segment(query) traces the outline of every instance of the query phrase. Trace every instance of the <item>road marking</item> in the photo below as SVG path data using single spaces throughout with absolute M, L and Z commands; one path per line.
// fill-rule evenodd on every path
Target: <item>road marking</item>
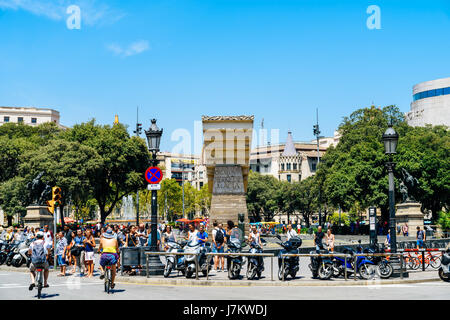
M 4 286 L 0 286 L 0 289 L 7 289 L 24 288 L 28 288 L 29 286 L 30 285 L 23 286 L 25 285 L 17 284 L 7 284 Z M 61 287 L 66 286 L 66 287 L 70 284 L 54 284 L 50 285 L 50 288 L 55 287 Z M 90 285 L 100 285 L 104 282 L 101 282 L 97 283 L 80 283 L 81 286 Z M 10 285 L 10 287 L 6 287 L 6 285 Z M 47 289 L 46 287 L 45 289 Z

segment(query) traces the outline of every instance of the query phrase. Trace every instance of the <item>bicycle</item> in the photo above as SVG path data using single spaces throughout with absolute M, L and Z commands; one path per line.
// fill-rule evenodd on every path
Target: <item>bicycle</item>
M 112 265 L 107 265 L 105 266 L 104 277 L 104 289 L 107 293 L 108 295 L 111 291 L 112 284 L 111 275 L 111 271 Z
M 36 271 L 37 272 L 35 281 L 37 290 L 38 290 L 38 299 L 42 298 L 41 297 L 41 294 L 43 286 L 43 275 L 44 269 L 42 268 L 37 268 Z

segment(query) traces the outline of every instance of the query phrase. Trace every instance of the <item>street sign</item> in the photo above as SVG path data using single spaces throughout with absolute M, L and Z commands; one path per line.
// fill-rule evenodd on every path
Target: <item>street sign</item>
M 370 238 L 370 242 L 373 246 L 375 244 L 377 239 L 376 226 L 376 207 L 369 207 L 369 222 L 370 226 L 369 231 Z
M 145 178 L 149 184 L 157 184 L 162 180 L 163 174 L 160 168 L 156 167 L 150 167 L 146 170 L 145 174 Z
M 159 190 L 161 189 L 161 185 L 159 183 L 157 184 L 148 184 L 148 190 Z

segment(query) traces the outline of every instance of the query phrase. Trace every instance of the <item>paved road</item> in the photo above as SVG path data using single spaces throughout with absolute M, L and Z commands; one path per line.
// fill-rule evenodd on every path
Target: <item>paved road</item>
M 87 299 L 91 300 L 114 299 L 148 300 L 153 299 L 172 300 L 185 299 L 192 300 L 265 299 L 283 299 L 290 300 L 313 299 L 325 300 L 334 299 L 390 299 L 446 299 L 450 299 L 450 284 L 442 282 L 435 282 L 399 285 L 336 287 L 209 287 L 138 285 L 121 283 L 117 284 L 113 294 L 108 295 L 103 292 L 103 282 L 97 277 L 90 279 L 82 278 L 75 276 L 70 276 L 63 278 L 56 277 L 55 273 L 51 273 L 49 281 L 50 288 L 44 290 L 44 299 L 52 300 L 57 299 Z M 0 300 L 36 299 L 37 291 L 28 291 L 29 277 L 27 273 L 0 271 Z

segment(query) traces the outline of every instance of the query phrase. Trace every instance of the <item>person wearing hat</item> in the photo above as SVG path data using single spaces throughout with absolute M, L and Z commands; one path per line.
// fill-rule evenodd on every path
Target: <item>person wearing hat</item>
M 28 254 L 29 254 L 31 258 L 30 271 L 31 283 L 29 287 L 30 292 L 35 286 L 35 275 L 36 267 L 42 267 L 44 270 L 44 288 L 50 287 L 47 282 L 49 273 L 48 252 L 46 245 L 45 247 L 44 233 L 40 230 L 36 235 L 36 241 L 32 242 L 29 248 Z M 38 256 L 38 254 L 43 252 L 44 256 Z M 40 262 L 39 263 L 35 262 L 39 260 Z M 45 262 L 40 261 L 41 260 L 45 260 Z
M 118 253 L 119 251 L 117 238 L 113 232 L 112 228 L 108 227 L 108 229 L 102 234 L 102 238 L 100 239 L 100 243 L 98 252 L 101 253 L 100 262 L 102 269 L 102 274 L 99 279 L 104 279 L 104 270 L 107 265 L 112 265 L 111 272 L 111 287 L 113 290 L 115 285 L 114 283 L 116 272 L 116 264 L 119 258 Z

